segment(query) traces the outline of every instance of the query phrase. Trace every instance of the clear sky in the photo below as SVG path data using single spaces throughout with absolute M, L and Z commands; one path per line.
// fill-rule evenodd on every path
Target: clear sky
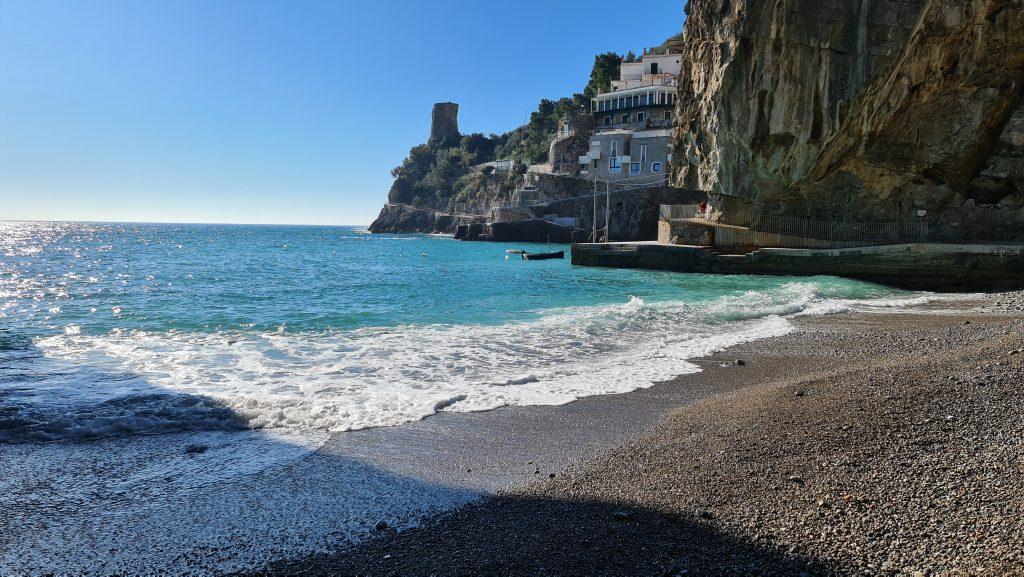
M 391 182 L 390 171 L 414 145 L 426 140 L 432 103 L 449 100 L 459 102 L 461 132 L 501 133 L 522 123 L 541 98 L 558 98 L 583 89 L 596 53 L 612 50 L 622 53 L 657 44 L 682 29 L 684 0 L 650 0 L 637 5 L 607 0 L 432 1 L 340 0 L 0 0 L 0 220 L 15 219 L 342 224 L 366 224 L 378 213 Z

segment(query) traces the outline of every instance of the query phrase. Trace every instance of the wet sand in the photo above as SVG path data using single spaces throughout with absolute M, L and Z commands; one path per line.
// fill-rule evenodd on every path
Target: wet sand
M 900 312 L 799 318 L 795 333 L 739 346 L 700 362 L 705 371 L 629 394 L 586 398 L 565 406 L 509 408 L 475 415 L 445 413 L 412 425 L 335 436 L 322 450 L 347 455 L 402 476 L 473 491 L 485 497 L 399 532 L 383 525 L 358 547 L 274 563 L 266 574 L 422 575 L 957 574 L 1024 574 L 1024 405 L 1018 389 L 1024 380 L 1024 301 L 1019 294 L 985 298 L 985 307 L 952 313 Z

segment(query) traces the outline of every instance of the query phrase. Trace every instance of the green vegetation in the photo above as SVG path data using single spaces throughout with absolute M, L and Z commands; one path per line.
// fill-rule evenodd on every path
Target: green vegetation
M 543 99 L 526 124 L 504 134 L 487 136 L 477 133 L 462 136 L 460 140 L 422 144 L 412 148 L 409 155 L 401 165 L 392 170 L 394 180 L 388 201 L 443 209 L 450 200 L 456 202 L 474 202 L 487 191 L 494 193 L 508 193 L 519 183 L 527 165 L 546 162 L 550 144 L 555 137 L 560 121 L 571 121 L 575 115 L 588 113 L 590 97 L 610 89 L 611 80 L 617 78 L 623 57 L 613 52 L 596 55 L 589 81 L 582 93 L 556 100 Z M 473 166 L 500 159 L 516 159 L 517 169 L 509 173 L 496 174 L 491 170 L 471 172 Z

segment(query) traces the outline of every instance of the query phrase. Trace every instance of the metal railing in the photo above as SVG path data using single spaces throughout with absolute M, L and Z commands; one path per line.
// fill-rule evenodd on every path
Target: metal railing
M 756 216 L 749 227 L 734 226 L 727 223 L 708 220 L 697 205 L 662 205 L 660 212 L 661 219 L 672 223 L 705 225 L 715 227 L 714 244 L 719 246 L 798 248 L 842 248 L 923 242 L 930 241 L 932 230 L 926 218 L 916 218 L 900 222 L 877 223 L 809 220 L 763 214 Z
M 565 227 L 575 228 L 578 221 L 578 217 L 548 217 L 543 220 Z
M 642 130 L 662 128 L 671 128 L 675 126 L 675 120 L 657 119 L 646 119 L 642 122 L 614 123 L 606 125 L 595 126 L 593 132 L 597 134 L 608 131 L 615 130 Z
M 697 205 L 661 205 L 660 220 L 678 224 L 695 224 L 715 227 L 714 242 L 715 246 L 799 248 L 844 248 L 926 242 L 935 243 L 1003 243 L 1019 245 L 1024 238 L 1024 231 L 1012 226 L 995 226 L 986 214 L 962 214 L 957 217 L 946 215 L 938 222 L 931 220 L 928 215 L 908 217 L 899 221 L 887 222 L 822 221 L 778 216 L 762 213 L 754 217 L 749 226 L 739 226 L 724 222 L 707 220 L 705 214 L 700 212 Z

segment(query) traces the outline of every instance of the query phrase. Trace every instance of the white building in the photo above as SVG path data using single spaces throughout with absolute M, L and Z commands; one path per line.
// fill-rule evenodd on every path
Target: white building
M 644 54 L 639 62 L 621 63 L 619 79 L 611 81 L 611 91 L 594 96 L 590 109 L 596 122 L 588 153 L 578 159 L 586 176 L 603 180 L 630 180 L 641 182 L 664 180 L 667 175 L 675 120 L 676 88 L 681 67 L 681 54 Z

